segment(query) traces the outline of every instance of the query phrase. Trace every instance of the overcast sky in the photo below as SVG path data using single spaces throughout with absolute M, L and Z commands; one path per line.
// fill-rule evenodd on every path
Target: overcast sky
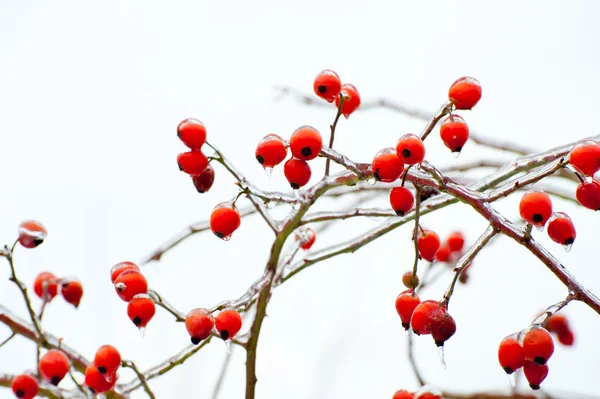
M 107 272 L 113 264 L 125 260 L 138 261 L 186 225 L 207 218 L 214 205 L 235 196 L 236 190 L 222 168 L 216 167 L 217 182 L 209 194 L 197 195 L 188 177 L 178 171 L 175 159 L 185 148 L 175 137 L 176 126 L 183 118 L 196 117 L 206 124 L 209 138 L 257 185 L 265 189 L 288 189 L 280 168 L 269 180 L 253 157 L 256 144 L 268 132 L 287 137 L 300 125 L 310 124 L 326 132 L 336 110 L 311 108 L 287 99 L 275 102 L 274 84 L 286 84 L 310 94 L 315 74 L 326 67 L 336 70 L 345 82 L 356 84 L 364 101 L 383 97 L 433 112 L 443 103 L 450 83 L 464 74 L 480 79 L 484 97 L 474 111 L 462 114 L 472 128 L 486 135 L 541 150 L 598 133 L 597 113 L 600 106 L 598 2 L 591 1 L 431 1 L 193 1 L 0 1 L 0 244 L 14 241 L 19 223 L 30 218 L 42 221 L 50 233 L 44 245 L 34 250 L 18 249 L 15 257 L 20 277 L 29 285 L 40 271 L 81 278 L 86 291 L 78 312 L 58 298 L 47 310 L 43 326 L 91 359 L 98 345 L 112 343 L 144 370 L 189 345 L 185 328 L 159 309 L 143 340 L 126 315 L 126 305 L 115 294 Z M 396 389 L 418 387 L 406 357 L 406 340 L 392 303 L 402 288 L 399 277 L 413 262 L 408 225 L 355 253 L 324 262 L 302 273 L 274 292 L 258 347 L 258 398 L 390 398 Z M 508 381 L 496 361 L 497 345 L 504 336 L 526 327 L 541 309 L 564 298 L 567 290 L 533 256 L 501 236 L 475 262 L 468 285 L 458 287 L 451 308 L 459 330 L 446 346 L 447 370 L 442 369 L 430 338 L 418 339 L 418 359 L 426 378 L 442 388 L 458 391 L 509 390 Z M 238 297 L 262 272 L 273 234 L 257 217 L 249 217 L 228 243 L 208 234 L 192 238 L 155 265 L 144 269 L 151 286 L 184 312 Z M 544 388 L 551 392 L 597 392 L 600 316 L 576 302 L 565 310 L 575 328 L 576 347 L 557 347 Z M 340 123 L 335 147 L 357 161 L 369 162 L 379 149 L 394 145 L 402 133 L 420 131 L 424 123 L 383 110 L 355 114 Z M 592 291 L 600 293 L 597 251 L 599 215 L 556 199 L 555 207 L 571 215 L 579 232 L 573 250 L 567 253 L 541 233 L 533 232 Z M 182 397 L 209 398 L 227 348 L 216 341 L 182 367 L 150 383 L 159 398 Z M 471 243 L 485 230 L 486 222 L 466 206 L 457 205 L 423 218 L 423 224 L 444 236 L 460 227 Z M 31 343 L 20 339 L 0 349 L 0 372 L 18 373 L 34 367 L 35 350 Z M 427 143 L 427 159 L 439 167 L 489 155 L 470 142 L 456 161 L 434 133 Z M 236 351 L 220 398 L 243 397 L 245 353 Z M 355 235 L 377 223 L 368 219 L 350 222 L 317 238 L 315 250 Z M 6 268 L 0 267 L 0 303 L 25 316 L 25 308 Z M 496 207 L 511 219 L 518 220 L 517 198 L 500 202 Z M 451 278 L 448 274 L 424 294 L 439 300 Z M 314 162 L 313 182 L 317 181 L 324 162 Z M 321 209 L 336 210 L 340 203 L 322 201 Z M 0 325 L 0 342 L 10 332 Z M 388 206 L 383 196 L 373 205 Z M 130 372 L 122 372 L 122 381 L 133 377 Z M 497 159 L 511 159 L 495 152 Z

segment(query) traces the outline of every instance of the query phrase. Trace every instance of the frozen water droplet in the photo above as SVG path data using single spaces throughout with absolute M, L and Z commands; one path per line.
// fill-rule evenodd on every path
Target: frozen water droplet
M 515 388 L 517 384 L 517 376 L 518 372 L 514 371 L 516 372 L 510 373 L 512 374 L 507 374 L 511 387 Z
M 544 225 L 534 225 L 537 231 L 542 232 L 543 232 L 544 228 Z
M 264 167 L 264 170 L 267 176 L 270 177 L 272 176 L 273 168 L 271 167 Z
M 227 351 L 230 355 L 232 351 L 232 343 L 230 339 L 228 339 L 223 341 L 227 349 Z
M 298 189 L 293 189 L 294 197 L 295 195 L 296 199 L 300 199 L 300 193 Z
M 140 327 L 139 330 L 140 335 L 143 339 L 145 336 L 146 332 L 146 328 L 144 327 Z
M 277 205 L 275 201 L 269 201 L 265 203 L 265 205 L 267 209 L 271 209 L 275 208 L 276 204 Z
M 443 369 L 447 369 L 447 365 L 445 361 L 444 346 L 442 345 L 437 347 L 439 358 L 440 356 L 441 365 Z
M 586 183 L 592 183 L 593 181 L 593 176 L 586 176 L 585 179 Z
M 294 210 L 299 210 L 301 206 L 300 202 L 296 202 L 292 204 L 294 205 L 292 206 Z
M 454 151 L 453 150 L 452 155 L 454 158 L 458 158 L 460 156 L 461 152 L 462 151 Z
M 370 177 L 367 181 L 369 184 L 374 185 L 376 182 L 376 180 L 373 176 L 371 179 Z
M 105 380 L 109 383 L 111 383 L 113 380 L 113 376 L 108 374 L 108 373 L 105 375 L 104 376 Z
M 563 247 L 566 252 L 570 252 L 571 248 L 572 250 L 573 243 L 569 244 L 563 245 Z
M 228 236 L 224 236 L 223 239 L 222 237 L 223 241 L 230 241 L 231 237 L 231 235 L 226 235 Z

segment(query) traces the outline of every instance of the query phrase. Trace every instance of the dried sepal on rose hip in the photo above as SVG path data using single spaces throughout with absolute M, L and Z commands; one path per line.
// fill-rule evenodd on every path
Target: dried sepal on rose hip
M 40 272 L 36 277 L 34 281 L 33 288 L 36 295 L 41 299 L 45 300 L 49 302 L 57 295 L 58 291 L 58 283 L 59 279 L 53 274 L 49 272 Z
M 265 170 L 271 169 L 284 161 L 287 155 L 287 146 L 285 141 L 280 136 L 273 134 L 269 134 L 260 140 L 255 151 L 255 157 Z
M 569 161 L 575 170 L 586 176 L 593 176 L 600 168 L 600 143 L 590 140 L 585 140 L 576 144 L 569 154 Z
M 440 247 L 440 241 L 439 236 L 434 231 L 424 230 L 419 233 L 417 240 L 417 245 L 420 254 L 423 259 L 430 262 L 434 260 L 436 253 Z
M 520 202 L 519 211 L 522 218 L 529 223 L 530 223 L 538 228 L 542 228 L 550 218 L 552 215 L 552 202 L 550 196 L 545 192 L 538 190 L 533 190 L 523 195 Z
M 590 182 L 583 182 L 579 184 L 576 190 L 576 198 L 579 203 L 586 208 L 596 211 L 600 210 L 600 181 L 594 179 Z
M 512 334 L 503 339 L 500 344 L 498 350 L 498 360 L 500 365 L 507 374 L 511 374 L 522 367 L 525 359 L 523 348 L 520 342 L 517 334 Z
M 450 149 L 455 156 L 459 155 L 469 138 L 469 129 L 467 124 L 463 118 L 457 115 L 452 115 L 452 114 L 444 119 L 440 127 L 440 136 L 446 147 Z
M 319 154 L 322 148 L 322 137 L 318 130 L 311 126 L 306 126 L 298 127 L 292 134 L 290 140 L 290 149 L 293 157 L 297 159 L 307 161 L 316 158 Z
M 570 217 L 566 213 L 558 212 L 552 215 L 548 222 L 547 231 L 550 238 L 555 242 L 564 246 L 568 250 L 570 249 L 576 238 L 576 231 L 573 223 Z
M 11 388 L 15 396 L 20 399 L 32 399 L 36 397 L 39 391 L 39 385 L 37 380 L 33 376 L 26 374 L 22 374 L 14 377 L 11 382 Z
M 449 101 L 453 103 L 456 109 L 469 110 L 473 108 L 479 101 L 482 95 L 482 89 L 478 79 L 466 76 L 460 78 L 453 82 L 449 90 L 448 95 Z
M 404 170 L 404 164 L 397 155 L 394 148 L 389 147 L 381 150 L 377 153 L 373 160 L 371 168 L 375 179 L 382 182 L 387 183 L 392 182 L 398 179 Z
M 186 328 L 191 338 L 191 342 L 195 345 L 199 344 L 203 340 L 209 337 L 214 326 L 215 320 L 212 314 L 207 309 L 201 308 L 197 308 L 190 311 L 187 315 L 185 321 Z
M 228 201 L 230 202 L 223 202 L 216 205 L 211 214 L 209 223 L 212 232 L 218 237 L 226 241 L 230 239 L 232 234 L 241 226 L 241 216 L 234 202 Z
M 120 273 L 116 279 L 114 284 L 115 290 L 121 299 L 126 302 L 131 301 L 134 296 L 138 294 L 143 294 L 147 293 L 148 287 L 147 281 L 143 274 L 136 270 L 130 269 L 131 270 L 126 270 Z
M 121 363 L 121 354 L 114 346 L 110 345 L 104 345 L 96 350 L 94 359 L 94 363 L 101 374 L 106 375 L 112 375 L 120 367 Z
M 338 74 L 331 70 L 327 69 L 322 71 L 316 76 L 313 84 L 313 88 L 316 95 L 330 103 L 332 103 L 338 96 L 341 90 L 342 86 L 340 78 Z
M 414 204 L 415 199 L 413 194 L 408 188 L 400 186 L 401 187 L 394 187 L 390 192 L 389 198 L 390 204 L 395 213 L 399 216 L 403 216 L 407 214 L 412 208 Z
M 62 351 L 55 349 L 51 349 L 40 358 L 39 367 L 41 375 L 53 385 L 58 385 L 69 371 L 70 366 L 68 358 Z
M 77 309 L 79 305 L 84 292 L 83 287 L 80 281 L 76 280 L 63 280 L 61 283 L 61 294 L 66 302 L 72 304 Z
M 401 136 L 396 146 L 396 151 L 397 155 L 403 163 L 409 165 L 413 165 L 421 163 L 424 159 L 425 153 L 425 147 L 423 142 L 420 137 L 414 134 L 406 134 Z
M 284 174 L 289 183 L 293 190 L 297 190 L 302 187 L 306 185 L 310 180 L 312 174 L 311 169 L 309 165 L 306 161 L 299 159 L 294 158 L 290 158 L 284 165 Z
M 220 335 L 223 340 L 233 339 L 237 334 L 240 330 L 242 326 L 242 321 L 241 317 L 237 311 L 233 309 L 227 309 L 222 311 L 216 316 L 215 321 L 215 327 L 217 331 Z
M 307 228 L 296 232 L 295 237 L 296 241 L 300 241 L 300 246 L 303 250 L 308 251 L 312 246 L 316 240 L 316 233 L 311 228 Z
M 340 102 L 340 97 L 343 97 L 344 99 L 341 110 L 345 118 L 348 119 L 351 114 L 357 110 L 360 106 L 361 102 L 361 98 L 359 93 L 357 89 L 354 85 L 346 83 L 342 85 L 340 95 L 335 98 L 335 104 L 339 109 Z
M 203 171 L 207 168 L 208 164 L 208 159 L 201 151 L 193 150 L 188 152 L 182 153 L 178 155 L 177 160 L 178 166 L 181 171 L 192 176 L 196 176 L 201 175 Z
M 215 177 L 215 172 L 213 167 L 209 164 L 202 173 L 196 176 L 191 176 L 192 182 L 198 193 L 204 193 L 208 192 L 214 183 Z
M 206 129 L 203 123 L 195 118 L 189 118 L 184 120 L 178 125 L 177 130 L 177 135 L 184 144 L 192 150 L 200 150 L 206 140 Z
M 94 394 L 100 394 L 107 391 L 113 389 L 116 384 L 117 380 L 116 372 L 112 375 L 107 378 L 107 377 L 99 372 L 94 362 L 90 362 L 86 368 L 84 375 L 85 376 L 84 383 Z
M 402 325 L 405 330 L 408 330 L 410 326 L 411 318 L 416 307 L 421 303 L 420 299 L 412 288 L 404 291 L 399 294 L 395 301 L 395 307 L 397 312 L 400 317 Z
M 137 327 L 141 329 L 146 327 L 149 322 L 151 321 L 155 314 L 156 310 L 155 304 L 149 295 L 145 294 L 136 294 L 129 302 L 127 308 L 127 313 L 129 318 L 133 323 Z
M 47 236 L 47 231 L 44 226 L 40 223 L 32 220 L 28 220 L 23 222 L 19 225 L 18 232 L 18 240 L 20 244 L 24 247 L 29 249 L 34 248 L 42 244 L 44 240 Z
M 526 360 L 530 360 L 539 365 L 544 365 L 552 355 L 554 351 L 554 342 L 550 333 L 544 328 L 538 325 L 533 325 L 524 332 L 522 345 L 524 354 Z

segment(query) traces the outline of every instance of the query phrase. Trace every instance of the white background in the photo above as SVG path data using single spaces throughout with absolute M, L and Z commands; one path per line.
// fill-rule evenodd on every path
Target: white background
M 207 218 L 214 204 L 234 197 L 236 189 L 220 167 L 212 191 L 200 196 L 175 164 L 176 155 L 186 149 L 176 138 L 175 127 L 183 118 L 198 117 L 208 126 L 208 136 L 255 184 L 266 189 L 288 190 L 280 168 L 269 180 L 254 159 L 255 144 L 268 132 L 288 137 L 299 125 L 312 124 L 325 133 L 336 110 L 309 108 L 288 98 L 276 103 L 274 84 L 287 84 L 310 94 L 315 74 L 328 67 L 358 87 L 364 101 L 384 97 L 433 112 L 444 100 L 450 83 L 462 75 L 476 76 L 483 84 L 483 98 L 473 112 L 463 113 L 471 128 L 491 137 L 543 149 L 597 133 L 599 78 L 597 1 L 478 2 L 304 1 L 170 1 L 2 1 L 0 7 L 0 243 L 13 242 L 20 221 L 31 218 L 42 221 L 50 233 L 45 243 L 35 250 L 17 249 L 16 260 L 20 277 L 29 285 L 40 271 L 81 278 L 86 292 L 78 312 L 58 298 L 48 307 L 43 326 L 90 358 L 101 344 L 112 343 L 144 370 L 189 345 L 185 328 L 159 309 L 143 340 L 126 315 L 126 305 L 115 294 L 107 272 L 118 261 L 139 260 L 187 224 Z M 392 303 L 402 288 L 399 276 L 412 264 L 411 227 L 404 226 L 354 254 L 320 264 L 304 272 L 274 292 L 260 339 L 258 357 L 258 398 L 388 398 L 399 388 L 418 388 L 406 356 L 406 340 Z M 497 344 L 505 336 L 526 327 L 540 310 L 566 296 L 566 289 L 533 256 L 506 238 L 498 238 L 477 258 L 468 286 L 459 286 L 450 306 L 459 330 L 446 346 L 447 370 L 442 369 L 430 337 L 418 338 L 418 359 L 426 378 L 442 388 L 456 391 L 509 390 L 508 381 L 496 361 Z M 208 234 L 192 238 L 145 271 L 151 286 L 184 312 L 238 297 L 262 272 L 273 233 L 256 217 L 249 217 L 228 243 Z M 557 347 L 544 388 L 551 392 L 597 392 L 600 317 L 583 304 L 572 303 L 565 311 L 575 328 L 576 347 Z M 421 131 L 423 123 L 385 111 L 370 111 L 341 121 L 335 147 L 352 158 L 367 163 L 380 148 L 394 145 L 401 133 Z M 600 293 L 597 251 L 598 214 L 556 199 L 555 207 L 572 215 L 579 235 L 570 254 L 541 233 L 533 232 L 590 290 Z M 150 383 L 159 398 L 209 398 L 227 349 L 216 341 L 179 368 Z M 423 218 L 423 224 L 444 236 L 460 227 L 472 243 L 485 228 L 485 222 L 466 206 L 459 205 Z M 34 367 L 35 350 L 29 341 L 18 339 L 0 349 L 0 372 L 18 373 Z M 427 159 L 440 167 L 489 154 L 468 143 L 461 158 L 455 161 L 434 132 L 427 144 Z M 245 353 L 237 349 L 220 398 L 243 398 Z M 0 302 L 25 317 L 25 307 L 5 265 L 0 265 Z M 317 238 L 316 249 L 360 233 L 377 222 L 368 220 L 350 222 Z M 518 221 L 517 198 L 497 204 L 506 216 Z M 439 299 L 451 278 L 449 274 L 424 294 Z M 322 172 L 323 160 L 313 161 L 314 183 Z M 337 209 L 339 203 L 323 201 L 322 209 Z M 387 207 L 387 198 L 381 197 L 375 205 Z M 10 333 L 0 325 L 0 341 Z M 564 182 L 566 190 L 574 193 L 575 186 Z M 122 382 L 133 376 L 124 370 Z M 7 390 L 0 390 L 0 397 L 10 397 Z

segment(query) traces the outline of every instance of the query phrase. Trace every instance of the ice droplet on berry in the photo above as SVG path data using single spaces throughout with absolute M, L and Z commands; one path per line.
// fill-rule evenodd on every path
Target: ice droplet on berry
M 292 206 L 295 211 L 296 209 L 296 211 L 300 209 L 301 205 L 300 202 L 294 202 Z
M 272 176 L 273 168 L 271 167 L 264 167 L 264 170 L 267 176 L 267 177 L 271 177 Z
M 227 242 L 228 241 L 230 241 L 231 237 L 231 235 L 227 235 L 226 237 L 225 235 L 222 239 Z
M 544 228 L 544 225 L 534 225 L 534 227 L 535 227 L 537 231 L 542 232 L 543 232 Z
M 585 178 L 585 182 L 588 183 L 588 184 L 593 182 L 593 176 L 586 176 Z
M 567 244 L 563 245 L 563 247 L 566 252 L 570 252 L 571 248 L 572 250 L 573 243 L 569 243 L 571 244 Z
M 454 158 L 458 158 L 460 156 L 461 152 L 462 151 L 454 151 L 453 150 L 452 155 Z
M 106 373 L 108 374 L 104 375 L 105 380 L 109 383 L 111 383 L 113 381 L 113 377 L 112 374 Z
M 300 194 L 298 189 L 293 189 L 294 194 L 296 198 L 296 199 L 300 199 Z
M 367 182 L 372 185 L 374 185 L 376 183 L 376 179 L 373 177 L 372 177 L 368 179 Z
M 147 327 L 140 327 L 139 330 L 140 336 L 143 338 L 145 338 L 146 328 Z
M 226 339 L 228 340 L 223 340 L 224 343 L 226 347 L 228 353 L 231 354 L 232 352 L 232 343 L 230 339 Z
M 515 388 L 517 384 L 517 376 L 519 371 L 516 371 L 510 374 L 507 374 L 511 387 Z
M 442 345 L 437 347 L 438 354 L 440 359 L 442 368 L 445 369 L 447 368 L 447 363 L 446 365 L 445 359 L 444 346 Z

